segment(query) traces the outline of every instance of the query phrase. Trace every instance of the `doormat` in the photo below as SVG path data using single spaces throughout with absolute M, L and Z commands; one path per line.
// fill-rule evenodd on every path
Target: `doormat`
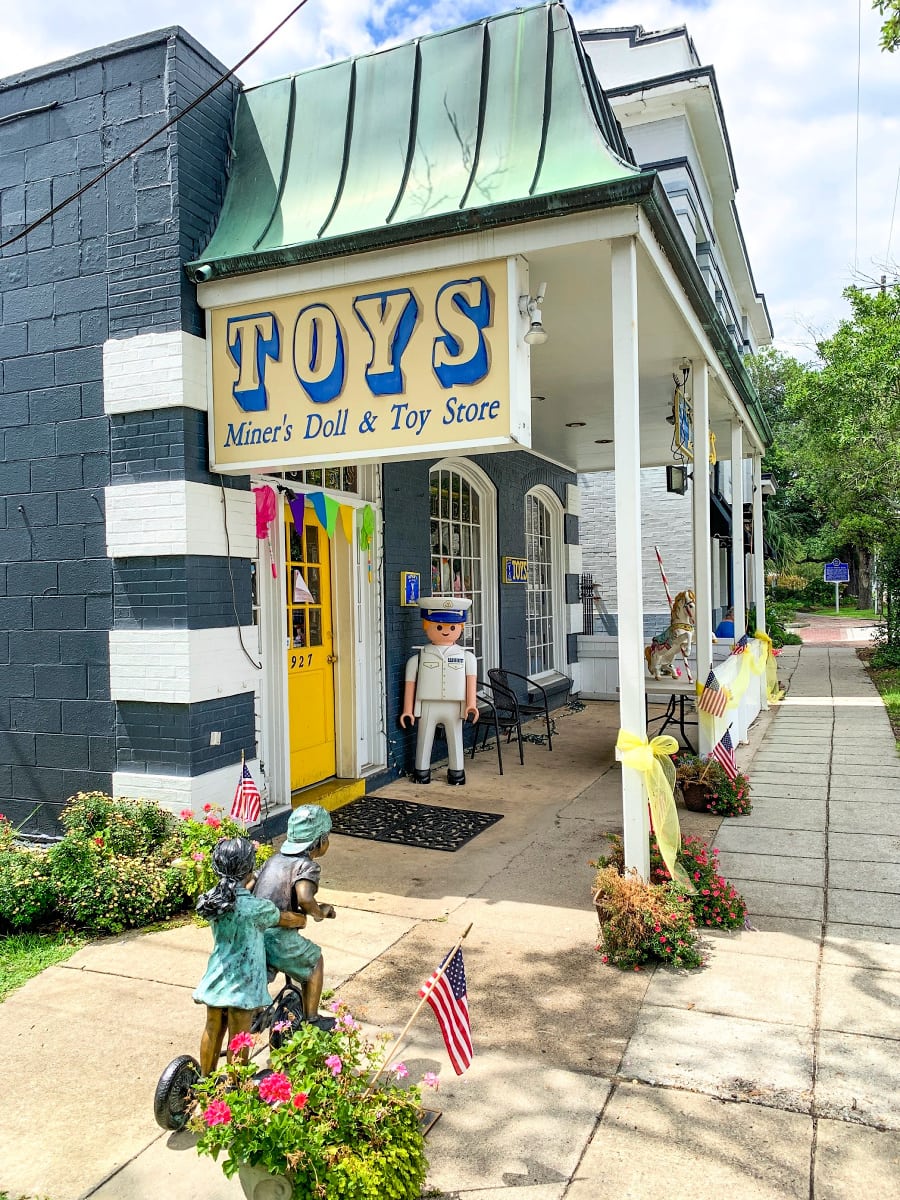
M 378 796 L 364 796 L 332 812 L 332 832 L 347 836 L 454 853 L 479 834 L 502 818 L 502 814 L 472 811 L 421 804 Z

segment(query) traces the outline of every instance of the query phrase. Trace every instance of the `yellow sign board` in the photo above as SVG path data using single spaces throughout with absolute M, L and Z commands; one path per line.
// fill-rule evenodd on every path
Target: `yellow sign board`
M 530 404 L 526 362 L 517 340 L 518 263 L 511 259 L 433 271 L 217 308 L 210 311 L 210 347 L 213 391 L 210 442 L 212 467 L 224 472 L 298 465 L 431 457 L 449 452 L 530 445 Z

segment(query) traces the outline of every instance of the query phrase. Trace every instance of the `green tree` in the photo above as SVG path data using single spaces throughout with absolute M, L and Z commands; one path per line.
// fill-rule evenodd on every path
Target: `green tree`
M 791 425 L 786 451 L 794 473 L 793 484 L 809 502 L 833 545 L 854 547 L 860 603 L 870 603 L 871 553 L 892 539 L 900 516 L 900 284 L 872 294 L 851 286 L 844 294 L 851 307 L 851 317 L 842 321 L 833 336 L 816 344 L 820 363 L 791 376 L 784 400 L 786 417 Z
M 762 470 L 771 474 L 776 486 L 775 495 L 766 500 L 763 511 L 765 539 L 774 565 L 780 571 L 787 571 L 809 557 L 809 546 L 819 535 L 822 522 L 794 461 L 799 455 L 796 419 L 789 410 L 789 396 L 798 389 L 803 375 L 809 368 L 772 347 L 768 347 L 746 360 L 746 367 L 754 383 L 773 432 L 773 440 L 763 460 Z
M 876 10 L 885 18 L 881 30 L 881 48 L 893 53 L 900 45 L 900 0 L 874 0 L 872 8 Z

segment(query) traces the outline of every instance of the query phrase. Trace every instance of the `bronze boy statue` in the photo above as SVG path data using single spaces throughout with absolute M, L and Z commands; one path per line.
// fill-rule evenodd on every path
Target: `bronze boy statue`
M 288 821 L 287 838 L 280 848 L 261 868 L 254 889 L 255 897 L 273 902 L 282 913 L 293 914 L 318 921 L 336 916 L 334 906 L 315 900 L 322 868 L 315 860 L 321 858 L 328 850 L 331 819 L 327 810 L 317 805 L 304 805 L 293 811 Z M 324 977 L 323 959 L 320 947 L 292 929 L 268 928 L 264 936 L 266 957 L 269 967 L 282 971 L 300 983 L 307 1021 L 323 1029 L 331 1029 L 335 1023 L 332 1018 L 318 1015 Z

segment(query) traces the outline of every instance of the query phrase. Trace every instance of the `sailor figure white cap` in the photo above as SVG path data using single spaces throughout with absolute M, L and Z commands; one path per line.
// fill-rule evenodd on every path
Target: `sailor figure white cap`
M 451 595 L 441 596 L 422 597 L 419 603 L 421 620 L 425 621 L 455 624 L 461 624 L 465 623 L 467 613 L 472 604 L 472 600 L 464 597 Z

